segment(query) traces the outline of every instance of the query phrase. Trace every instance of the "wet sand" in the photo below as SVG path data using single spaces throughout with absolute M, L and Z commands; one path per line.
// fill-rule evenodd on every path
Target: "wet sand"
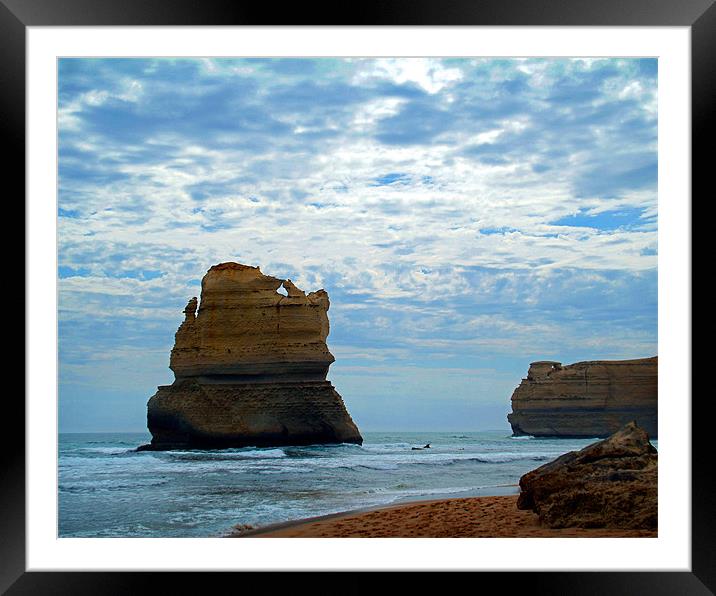
M 231 537 L 363 537 L 367 538 L 390 537 L 410 538 L 415 537 L 520 537 L 656 537 L 658 532 L 647 530 L 600 529 L 567 528 L 553 529 L 542 527 L 536 514 L 516 508 L 517 495 L 459 498 L 411 502 L 368 510 L 348 512 L 274 525 L 263 528 L 235 532 Z

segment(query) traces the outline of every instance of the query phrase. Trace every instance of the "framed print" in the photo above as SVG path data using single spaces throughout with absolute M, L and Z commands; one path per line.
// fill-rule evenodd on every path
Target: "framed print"
M 715 10 L 710 2 L 594 5 L 520 2 L 456 3 L 448 10 L 430 2 L 362 4 L 351 23 L 310 7 L 276 16 L 254 6 L 154 2 L 134 5 L 2 1 L 3 135 L 17 146 L 6 164 L 26 198 L 26 404 L 10 403 L 13 420 L 25 419 L 25 441 L 13 442 L 3 484 L 3 586 L 9 593 L 127 591 L 147 582 L 194 582 L 172 571 L 521 571 L 509 580 L 547 592 L 713 593 L 713 509 L 704 402 L 691 396 L 691 195 L 705 179 L 705 152 L 696 150 L 712 119 Z M 592 513 L 606 516 L 623 482 L 642 481 L 634 461 L 647 462 L 654 493 L 658 450 L 658 524 L 611 533 L 600 518 L 547 524 L 526 479 L 528 472 L 610 436 L 632 418 L 648 430 L 641 455 L 607 475 L 614 491 Z M 440 512 L 463 497 L 464 525 L 494 522 L 487 534 L 459 533 Z M 391 523 L 400 530 L 370 534 L 367 518 L 397 503 Z M 427 534 L 406 522 L 410 506 L 438 521 Z M 534 526 L 509 534 L 517 504 Z M 476 498 L 507 513 L 475 512 Z M 548 409 L 535 392 L 559 390 Z M 335 533 L 308 531 L 319 522 Z

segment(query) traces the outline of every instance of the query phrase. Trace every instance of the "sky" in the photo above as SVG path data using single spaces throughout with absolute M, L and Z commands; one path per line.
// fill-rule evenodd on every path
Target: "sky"
M 146 403 L 158 386 L 173 382 L 168 356 L 188 298 L 200 294 L 200 280 L 212 264 L 229 261 L 258 266 L 267 275 L 289 279 L 306 292 L 324 288 L 331 298 L 329 347 L 336 359 L 328 374 L 362 431 L 509 430 L 510 396 L 534 360 L 576 361 L 646 357 L 657 355 L 657 59 L 457 59 L 409 58 L 81 59 L 58 60 L 58 269 L 59 431 L 146 431 Z

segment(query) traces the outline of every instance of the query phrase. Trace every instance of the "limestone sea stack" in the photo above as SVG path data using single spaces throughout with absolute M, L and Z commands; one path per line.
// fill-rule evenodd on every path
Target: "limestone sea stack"
M 326 377 L 330 365 L 335 359 L 327 347 L 329 296 L 323 289 L 306 294 L 290 281 L 265 275 L 257 268 L 228 261 L 211 267 L 202 280 L 200 301 L 193 297 L 184 309 L 185 319 L 176 333 L 170 361 L 175 380 L 171 386 L 161 386 L 148 403 L 148 427 L 152 435 L 151 444 L 141 448 L 154 450 L 347 443 L 362 444 L 362 437 L 346 409 L 341 397 Z
M 519 483 L 521 489 L 517 505 L 519 509 L 531 510 L 538 514 L 541 523 L 552 528 L 578 527 L 593 528 L 658 529 L 657 480 L 658 455 L 645 431 L 632 421 L 608 438 L 588 446 L 579 451 L 570 452 L 522 476 Z
M 658 361 L 656 357 L 616 361 L 586 361 L 564 366 L 560 362 L 548 361 L 532 362 L 527 376 L 514 391 L 511 398 L 512 411 L 508 416 L 514 436 L 528 435 L 544 437 L 606 437 L 617 431 L 628 422 L 634 420 L 653 438 L 657 438 Z

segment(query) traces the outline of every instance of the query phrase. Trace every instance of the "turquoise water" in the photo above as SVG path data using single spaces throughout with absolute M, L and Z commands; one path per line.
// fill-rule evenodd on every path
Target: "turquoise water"
M 365 444 L 274 448 L 247 448 L 207 451 L 135 452 L 136 447 L 150 440 L 148 433 L 82 434 L 59 434 L 59 537 L 212 537 L 225 535 L 234 524 L 262 525 L 413 499 L 516 493 L 519 476 L 566 452 L 587 446 L 596 439 L 563 439 L 511 438 L 508 431 L 486 431 L 482 432 L 364 433 Z M 430 442 L 431 449 L 413 450 Z

